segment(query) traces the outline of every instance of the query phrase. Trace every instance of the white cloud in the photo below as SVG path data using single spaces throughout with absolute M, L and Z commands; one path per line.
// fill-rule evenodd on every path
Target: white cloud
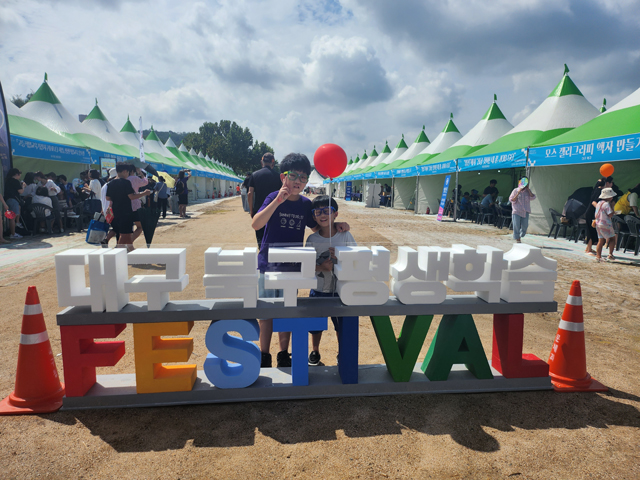
M 409 0 L 394 3 L 383 0 L 282 0 L 275 2 L 216 0 L 175 2 L 170 0 L 67 1 L 4 0 L 0 6 L 0 73 L 6 97 L 38 89 L 46 70 L 55 93 L 73 114 L 89 112 L 96 96 L 105 114 L 116 127 L 125 123 L 127 113 L 160 130 L 195 131 L 205 121 L 233 120 L 250 128 L 255 138 L 273 146 L 279 158 L 293 150 L 311 155 L 320 143 L 340 143 L 350 156 L 388 141 L 395 146 L 402 133 L 411 141 L 425 123 L 430 139 L 442 129 L 451 111 L 462 134 L 479 120 L 497 92 L 501 109 L 515 124 L 541 103 L 561 78 L 563 62 L 569 64 L 574 81 L 592 103 L 599 106 L 604 95 L 611 105 L 639 86 L 639 51 L 636 40 L 640 6 L 632 0 L 552 0 L 495 1 L 453 0 L 444 3 Z

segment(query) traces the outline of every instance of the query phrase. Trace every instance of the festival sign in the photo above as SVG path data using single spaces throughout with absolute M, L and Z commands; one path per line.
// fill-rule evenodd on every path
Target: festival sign
M 517 150 L 509 151 L 491 155 L 463 158 L 458 159 L 459 171 L 493 170 L 503 168 L 524 167 L 526 163 L 526 149 L 519 149 Z
M 55 256 L 59 304 L 68 308 L 58 314 L 66 390 L 64 408 L 155 405 L 430 392 L 534 390 L 551 388 L 547 363 L 522 351 L 524 313 L 557 310 L 553 297 L 557 263 L 543 256 L 540 249 L 520 243 L 507 252 L 490 246 L 399 247 L 396 263 L 390 264 L 390 251 L 382 247 L 336 247 L 337 298 L 297 298 L 298 289 L 316 287 L 314 248 L 271 248 L 268 261 L 300 263 L 300 272 L 266 272 L 265 287 L 283 289 L 284 299 L 258 299 L 257 248 L 227 251 L 213 246 L 205 252 L 203 281 L 207 300 L 170 301 L 170 293 L 184 291 L 188 284 L 185 248 L 149 249 L 127 253 L 125 249 L 71 249 Z M 292 332 L 292 368 L 260 368 L 259 333 L 257 318 L 273 318 L 274 331 Z M 336 367 L 309 368 L 307 361 L 309 331 L 327 330 L 327 316 L 343 317 L 339 327 L 339 361 Z M 360 365 L 358 355 L 359 319 L 369 315 L 386 364 L 382 365 Z M 163 338 L 188 335 L 196 321 L 210 321 L 204 344 L 209 352 L 200 370 L 190 359 L 194 344 L 191 337 Z M 492 360 L 490 366 L 474 323 L 473 314 L 495 314 Z M 96 375 L 96 368 L 115 366 L 125 353 L 125 349 L 134 351 L 135 374 Z M 128 264 L 166 265 L 165 274 L 128 276 Z M 443 315 L 425 359 L 417 359 L 435 315 Z M 406 316 L 398 339 L 389 318 L 393 315 Z M 116 339 L 132 323 L 133 344 Z M 129 293 L 146 292 L 147 302 L 129 302 Z M 476 292 L 471 295 L 447 295 L 447 289 L 456 292 Z M 89 282 L 84 281 L 87 267 Z
M 565 144 L 547 147 L 531 148 L 529 152 L 530 165 L 535 166 L 568 165 L 582 163 L 601 163 L 615 161 L 633 160 L 640 158 L 640 135 L 633 134 L 623 136 L 601 139 L 590 141 Z
M 89 149 L 75 147 L 52 143 L 44 141 L 26 138 L 14 135 L 11 135 L 12 139 L 12 147 L 14 155 L 30 158 L 35 158 L 47 160 L 55 160 L 76 163 L 92 164 L 92 158 Z M 99 163 L 99 156 L 98 158 L 95 163 Z
M 6 109 L 4 96 L 1 83 L 0 84 L 0 163 L 2 170 L 1 178 L 4 179 L 12 166 L 11 147 L 11 142 L 8 123 L 8 117 Z

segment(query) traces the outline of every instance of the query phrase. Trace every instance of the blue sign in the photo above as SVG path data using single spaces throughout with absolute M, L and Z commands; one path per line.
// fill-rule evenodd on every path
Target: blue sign
M 459 158 L 458 163 L 459 171 L 493 170 L 503 168 L 525 167 L 526 161 L 526 149 L 520 149 L 489 155 L 464 158 Z
M 421 176 L 430 175 L 450 173 L 454 173 L 456 170 L 456 165 L 454 160 L 438 163 L 416 166 L 416 174 Z
M 351 200 L 352 190 L 352 183 L 351 181 L 347 181 L 346 184 L 345 195 L 345 199 L 346 201 L 350 201 Z
M 8 119 L 2 87 L 0 82 L 0 162 L 3 173 L 2 178 L 4 179 L 12 166 L 11 149 L 11 141 L 8 123 Z
M 534 166 L 568 165 L 583 163 L 603 163 L 615 161 L 633 160 L 640 158 L 640 134 L 627 135 L 583 142 L 572 143 L 545 147 L 531 148 L 529 152 L 529 165 Z
M 92 161 L 89 149 L 79 148 L 77 147 L 51 143 L 39 140 L 31 139 L 14 135 L 11 135 L 12 153 L 17 156 L 21 156 L 31 158 L 62 161 L 76 163 L 91 164 Z M 99 164 L 99 156 L 95 163 Z
M 446 175 L 442 193 L 437 217 L 437 221 L 441 221 L 443 216 L 444 209 L 446 202 L 451 176 L 452 175 Z

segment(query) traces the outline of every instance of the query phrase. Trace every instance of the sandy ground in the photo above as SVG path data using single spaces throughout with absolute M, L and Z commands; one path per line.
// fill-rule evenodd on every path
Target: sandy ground
M 610 387 L 609 393 L 563 394 L 552 392 L 395 396 L 137 409 L 70 411 L 38 416 L 0 417 L 0 465 L 2 478 L 133 478 L 137 479 L 256 478 L 640 478 L 640 315 L 638 263 L 632 260 L 598 265 L 565 240 L 549 241 L 544 237 L 526 239 L 545 248 L 545 254 L 559 261 L 555 298 L 562 309 L 572 279 L 581 280 L 584 302 L 588 369 L 592 376 Z M 433 217 L 416 216 L 408 212 L 367 209 L 341 202 L 340 219 L 348 221 L 359 244 L 388 246 L 394 254 L 398 245 L 490 244 L 507 250 L 513 241 L 504 232 L 488 226 L 434 222 Z M 25 270 L 0 255 L 0 273 L 3 313 L 0 322 L 0 398 L 13 391 L 23 305 L 28 284 L 38 288 L 58 369 L 62 372 L 59 332 L 54 319 L 58 310 L 52 252 L 33 259 Z M 201 213 L 186 221 L 171 219 L 155 234 L 154 245 L 185 245 L 191 282 L 186 291 L 171 297 L 175 299 L 203 298 L 203 252 L 210 246 L 236 247 L 253 246 L 255 237 L 238 197 L 218 204 L 192 207 Z M 524 350 L 547 360 L 562 312 L 525 316 Z M 384 363 L 368 318 L 360 317 L 360 363 Z M 207 352 L 203 340 L 208 322 L 198 322 L 192 332 L 196 344 L 191 360 L 201 367 Z M 474 316 L 486 352 L 490 356 L 492 331 L 491 316 Z M 336 342 L 332 331 L 323 337 L 322 352 L 326 364 L 335 364 Z M 131 348 L 116 367 L 98 373 L 134 373 Z M 83 245 L 78 234 L 48 242 L 52 245 Z M 120 336 L 130 345 L 133 330 L 129 326 Z M 437 316 L 424 345 L 428 346 L 439 322 Z M 392 318 L 397 332 L 403 319 Z M 143 272 L 131 267 L 131 274 Z

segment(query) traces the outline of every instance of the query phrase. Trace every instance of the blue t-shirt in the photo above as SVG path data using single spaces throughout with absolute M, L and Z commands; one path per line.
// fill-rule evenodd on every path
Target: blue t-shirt
M 471 201 L 464 197 L 462 197 L 461 202 L 461 210 L 464 211 L 469 209 Z
M 481 203 L 482 206 L 487 208 L 490 207 L 491 201 L 492 203 L 492 199 L 491 195 L 486 195 L 483 199 Z
M 264 234 L 258 258 L 258 267 L 260 272 L 277 271 L 284 271 L 295 272 L 300 271 L 300 263 L 268 263 L 268 256 L 269 247 L 302 247 L 306 227 L 314 228 L 317 224 L 311 214 L 311 200 L 301 195 L 297 201 L 286 200 L 278 206 L 265 226 Z M 263 210 L 278 196 L 279 190 L 269 194 L 258 211 Z

